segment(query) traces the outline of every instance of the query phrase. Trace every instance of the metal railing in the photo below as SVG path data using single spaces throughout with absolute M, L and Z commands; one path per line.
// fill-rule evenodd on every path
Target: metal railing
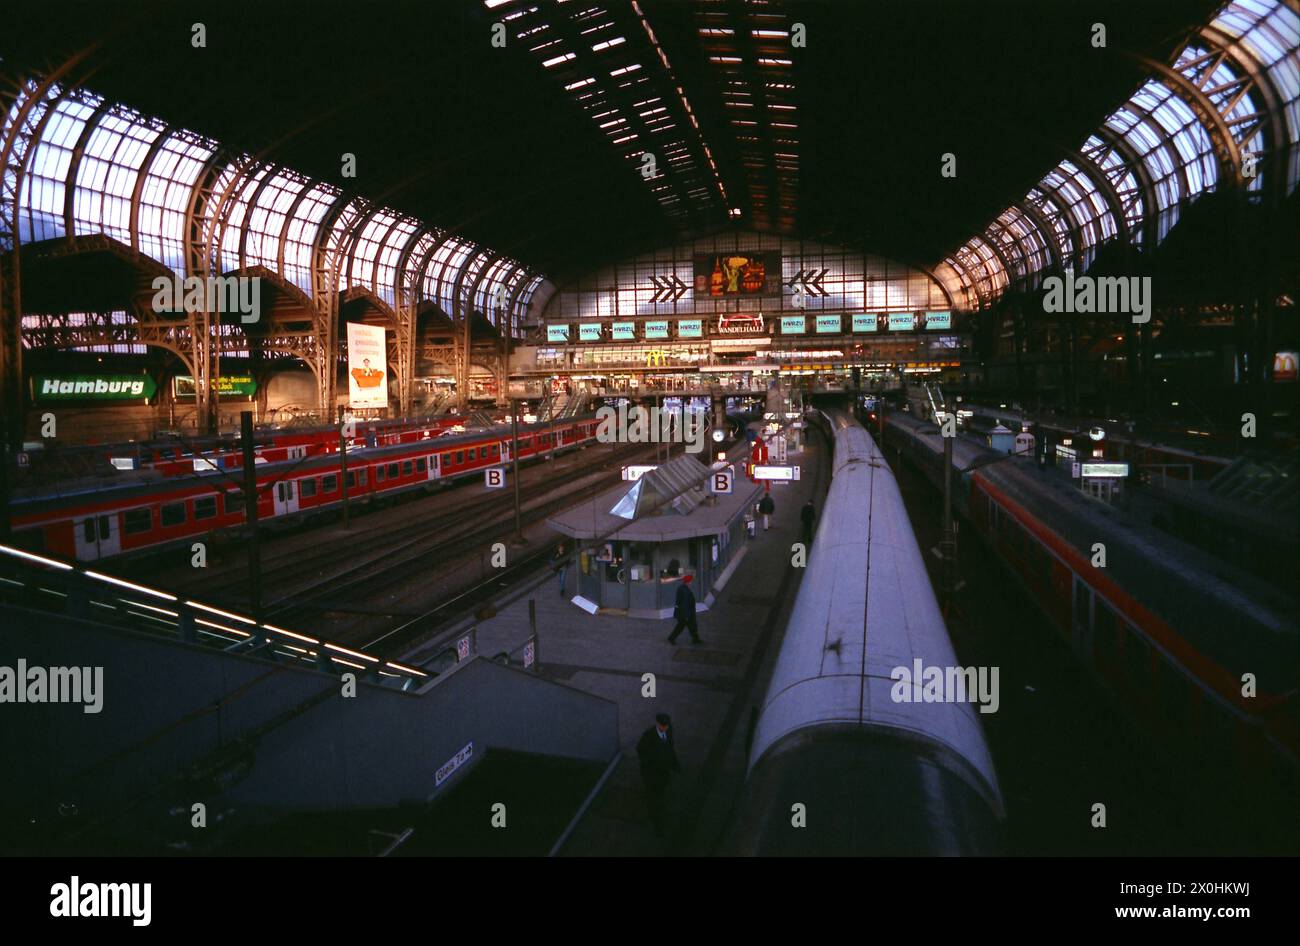
M 0 545 L 0 601 L 24 608 L 62 614 L 68 617 L 155 635 L 194 645 L 337 674 L 354 671 L 361 680 L 406 691 L 425 685 L 440 671 L 419 669 L 306 634 L 288 630 L 188 598 L 6 545 Z

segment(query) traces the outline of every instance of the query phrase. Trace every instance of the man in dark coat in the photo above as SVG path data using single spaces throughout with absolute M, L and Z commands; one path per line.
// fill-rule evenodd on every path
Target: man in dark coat
M 668 639 L 669 643 L 675 643 L 676 639 L 684 628 L 689 630 L 693 643 L 702 643 L 698 633 L 696 614 L 696 599 L 690 587 L 693 576 L 685 575 L 677 590 L 674 614 L 676 624 Z
M 637 750 L 647 807 L 656 833 L 662 837 L 665 832 L 665 794 L 672 777 L 682 771 L 676 754 L 670 716 L 664 713 L 656 714 L 656 725 L 645 730 L 638 741 Z
M 802 508 L 800 513 L 804 536 L 804 542 L 806 546 L 811 544 L 812 540 L 816 514 L 814 504 L 810 498 Z
M 770 527 L 770 517 L 776 507 L 770 494 L 765 494 L 758 504 L 758 510 L 763 516 L 764 531 L 769 531 Z

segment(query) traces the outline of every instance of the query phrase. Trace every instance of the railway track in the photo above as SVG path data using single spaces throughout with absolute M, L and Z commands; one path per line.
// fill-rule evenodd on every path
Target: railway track
M 437 508 L 396 526 L 387 521 L 347 533 L 345 548 L 334 538 L 310 549 L 295 549 L 262 561 L 262 587 L 277 592 L 263 601 L 263 618 L 290 625 L 296 622 L 317 624 L 323 611 L 355 612 L 372 618 L 385 610 L 363 606 L 386 589 L 410 578 L 435 560 L 440 567 L 450 559 L 463 557 L 468 547 L 477 555 L 481 547 L 506 537 L 513 528 L 513 503 L 503 501 L 503 491 L 467 496 L 446 492 Z M 524 526 L 574 502 L 588 490 L 606 488 L 622 465 L 651 454 L 656 446 L 637 445 L 618 449 L 598 461 L 546 472 L 541 478 L 521 484 L 521 516 Z M 225 583 L 229 590 L 221 602 L 237 609 L 251 605 L 244 593 L 247 565 L 242 563 L 179 583 L 182 590 L 211 597 L 211 587 Z

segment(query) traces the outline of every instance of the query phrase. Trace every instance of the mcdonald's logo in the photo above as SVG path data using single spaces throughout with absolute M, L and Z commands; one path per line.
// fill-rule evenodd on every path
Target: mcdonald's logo
M 663 350 L 651 350 L 647 353 L 646 360 L 646 367 L 663 367 L 667 365 L 667 352 Z
M 1294 351 L 1280 351 L 1275 353 L 1275 357 L 1273 365 L 1273 381 L 1296 381 L 1300 376 L 1300 356 Z

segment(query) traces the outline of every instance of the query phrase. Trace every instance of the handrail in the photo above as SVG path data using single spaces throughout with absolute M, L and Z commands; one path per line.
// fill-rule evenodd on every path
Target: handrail
M 20 586 L 50 593 L 41 596 L 29 595 L 43 610 L 62 600 L 65 613 L 80 618 L 90 617 L 93 606 L 95 619 L 107 619 L 111 611 L 121 624 L 156 635 L 172 637 L 185 643 L 219 648 L 227 653 L 242 653 L 279 662 L 286 659 L 310 668 L 336 673 L 355 671 L 373 683 L 406 690 L 423 685 L 438 675 L 327 640 L 289 630 L 195 600 L 31 552 L 0 544 L 0 560 L 12 574 L 28 578 Z

